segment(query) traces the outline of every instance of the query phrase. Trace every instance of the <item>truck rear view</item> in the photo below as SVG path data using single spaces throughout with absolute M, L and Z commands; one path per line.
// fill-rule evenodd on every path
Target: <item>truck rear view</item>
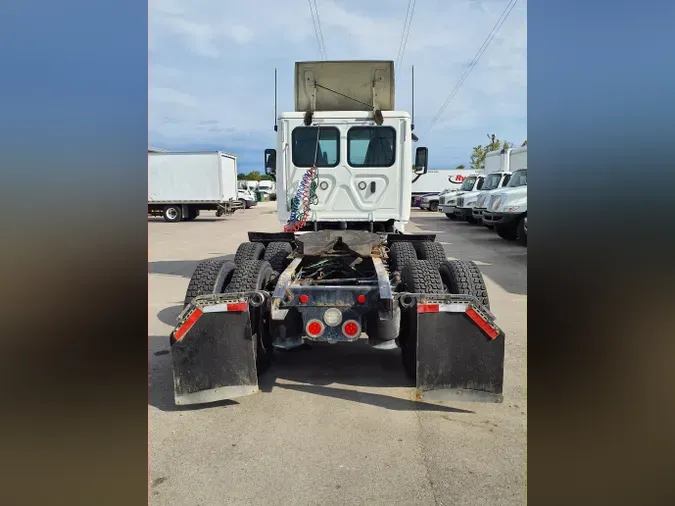
M 184 310 L 171 337 L 175 398 L 177 404 L 191 404 L 232 398 L 258 391 L 257 376 L 269 367 L 274 350 L 298 347 L 306 341 L 347 343 L 364 338 L 376 349 L 400 348 L 404 370 L 413 378 L 420 398 L 443 400 L 453 399 L 500 402 L 503 382 L 504 336 L 489 309 L 489 300 L 482 276 L 475 263 L 447 259 L 443 246 L 435 241 L 435 236 L 402 233 L 410 214 L 410 174 L 413 170 L 422 175 L 427 171 L 427 148 L 417 148 L 413 166 L 411 115 L 393 110 L 393 62 L 310 62 L 296 64 L 296 111 L 279 115 L 276 148 L 265 150 L 265 168 L 277 181 L 278 202 L 277 211 L 285 230 L 275 233 L 249 232 L 249 241 L 239 246 L 233 261 L 207 260 L 198 265 L 187 289 Z

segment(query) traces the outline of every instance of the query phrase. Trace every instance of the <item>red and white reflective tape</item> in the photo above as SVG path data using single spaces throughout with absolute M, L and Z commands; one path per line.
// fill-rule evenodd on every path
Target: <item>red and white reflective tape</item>
M 465 312 L 468 306 L 466 304 L 456 303 L 422 303 L 417 305 L 417 309 L 418 313 L 427 313 L 450 312 Z
M 231 302 L 229 303 L 223 303 L 205 306 L 201 309 L 204 313 L 227 312 L 243 312 L 248 311 L 248 302 Z
M 248 302 L 234 302 L 232 303 L 224 303 L 207 306 L 200 308 L 195 308 L 188 318 L 177 327 L 174 332 L 174 339 L 179 342 L 194 325 L 204 313 L 229 312 L 243 312 L 248 311 Z
M 174 339 L 179 342 L 192 327 L 203 314 L 201 310 L 197 307 L 190 315 L 186 320 L 175 329 L 174 334 Z
M 417 309 L 418 313 L 463 312 L 491 339 L 495 339 L 499 335 L 499 331 L 490 323 L 486 320 L 484 316 L 468 305 L 459 303 L 422 303 L 417 305 Z

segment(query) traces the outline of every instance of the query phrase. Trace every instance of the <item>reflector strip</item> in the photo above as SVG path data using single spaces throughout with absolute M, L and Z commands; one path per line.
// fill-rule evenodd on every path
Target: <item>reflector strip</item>
M 467 316 L 468 316 L 487 334 L 490 339 L 494 339 L 498 336 L 498 332 L 487 322 L 472 308 L 468 308 L 466 311 Z
M 237 302 L 235 303 L 224 303 L 207 306 L 203 307 L 202 310 L 204 313 L 225 312 L 243 312 L 248 310 L 248 302 Z
M 197 308 L 191 314 L 174 332 L 174 337 L 176 341 L 180 341 L 185 335 L 192 327 L 203 314 L 201 310 Z
M 417 305 L 418 313 L 427 313 L 450 312 L 465 312 L 467 309 L 467 305 L 459 303 L 423 303 Z

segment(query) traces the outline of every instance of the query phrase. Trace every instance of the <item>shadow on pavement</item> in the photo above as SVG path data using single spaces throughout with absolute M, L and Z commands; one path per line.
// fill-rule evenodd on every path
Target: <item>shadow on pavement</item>
M 177 318 L 183 309 L 183 304 L 180 305 L 172 306 L 164 309 L 158 312 L 157 317 L 161 322 L 172 327 L 174 327 L 177 323 Z
M 330 385 L 336 384 L 349 386 L 414 388 L 414 384 L 403 372 L 399 350 L 378 351 L 371 348 L 366 342 L 360 341 L 355 343 L 330 345 L 321 343 L 291 351 L 277 350 L 273 365 L 258 379 L 262 395 L 272 392 L 274 388 L 298 391 L 360 403 L 398 411 L 432 411 L 466 413 L 472 412 L 443 405 L 411 400 L 377 393 L 365 392 Z M 226 401 L 205 405 L 178 407 L 173 404 L 173 381 L 168 336 L 149 336 L 149 404 L 163 411 L 183 411 L 236 405 L 237 401 Z M 278 380 L 292 381 L 303 385 L 280 384 Z
M 386 409 L 398 411 L 419 411 L 463 413 L 474 413 L 474 412 L 442 405 L 409 400 L 380 394 L 356 391 L 341 388 L 310 385 L 300 385 L 279 384 L 275 385 L 280 388 L 308 393 L 340 399 L 380 407 Z
M 173 261 L 164 261 L 148 262 L 148 274 L 158 274 L 180 276 L 190 279 L 196 267 L 202 260 L 177 260 Z M 234 261 L 234 254 L 229 254 L 210 258 L 208 259 Z

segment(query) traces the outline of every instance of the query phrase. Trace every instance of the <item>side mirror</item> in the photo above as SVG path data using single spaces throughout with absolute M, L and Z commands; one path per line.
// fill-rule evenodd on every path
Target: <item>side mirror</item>
M 265 149 L 264 156 L 265 161 L 264 165 L 266 174 L 274 177 L 276 173 L 276 149 Z
M 428 148 L 424 147 L 418 147 L 416 150 L 414 169 L 414 173 L 422 175 L 427 173 L 428 165 Z

